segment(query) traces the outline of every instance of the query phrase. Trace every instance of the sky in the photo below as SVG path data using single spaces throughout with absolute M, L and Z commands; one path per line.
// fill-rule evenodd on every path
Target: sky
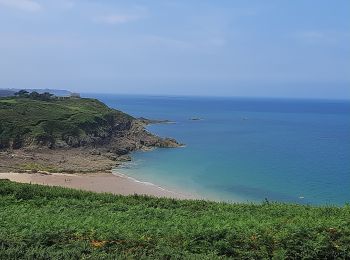
M 350 99 L 350 0 L 344 0 L 195 0 L 136 0 L 132 1 L 104 0 L 0 0 L 0 88 L 55 88 L 83 92 L 164 95 L 192 95 L 318 98 Z

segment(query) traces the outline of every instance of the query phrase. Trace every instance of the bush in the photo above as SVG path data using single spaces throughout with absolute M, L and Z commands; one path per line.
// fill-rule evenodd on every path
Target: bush
M 232 204 L 203 201 L 179 200 L 141 196 L 118 196 L 110 194 L 99 194 L 55 187 L 14 183 L 9 181 L 0 181 L 0 220 L 0 259 L 78 259 L 82 258 L 97 259 L 146 259 L 268 259 L 350 259 L 350 206 L 338 207 L 325 206 L 321 207 L 275 203 L 271 202 L 258 205 L 250 204 Z

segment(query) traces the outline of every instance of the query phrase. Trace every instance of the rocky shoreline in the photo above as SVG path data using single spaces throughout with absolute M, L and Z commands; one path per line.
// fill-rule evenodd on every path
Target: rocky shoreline
M 0 151 L 0 172 L 50 172 L 79 173 L 102 172 L 107 172 L 125 162 L 131 160 L 130 153 L 137 150 L 142 150 L 146 151 L 155 148 L 174 148 L 182 146 L 175 139 L 167 138 L 162 138 L 152 134 L 145 129 L 146 123 L 142 121 L 135 119 L 130 126 L 122 131 L 117 131 L 113 137 L 107 142 L 101 140 L 100 144 L 89 145 L 78 147 L 59 146 L 52 148 L 45 146 L 29 146 L 18 149 L 4 149 Z

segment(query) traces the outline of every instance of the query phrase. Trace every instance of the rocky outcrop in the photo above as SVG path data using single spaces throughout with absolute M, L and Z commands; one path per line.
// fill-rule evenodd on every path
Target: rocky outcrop
M 60 149 L 79 148 L 92 149 L 102 151 L 108 151 L 118 155 L 124 155 L 135 150 L 146 150 L 153 147 L 166 148 L 173 148 L 181 146 L 175 139 L 169 138 L 161 138 L 149 132 L 144 127 L 154 122 L 161 123 L 161 121 L 143 119 L 141 120 L 130 117 L 126 118 L 120 118 L 118 114 L 115 114 L 113 119 L 107 120 L 98 120 L 97 123 L 84 123 L 78 126 L 76 131 L 72 131 L 58 137 L 46 136 L 35 138 L 31 135 L 25 136 L 15 144 L 11 142 L 9 146 L 15 149 L 25 148 L 46 147 L 52 149 Z M 60 126 L 53 126 L 53 128 L 57 128 Z
M 112 137 L 108 145 L 113 152 L 120 155 L 123 155 L 135 150 L 147 150 L 151 148 L 157 147 L 162 148 L 173 148 L 181 146 L 175 139 L 169 138 L 162 138 L 155 135 L 149 132 L 145 128 L 145 122 L 135 119 L 130 126 L 122 131 L 117 132 L 116 135 Z
M 85 139 L 86 143 L 78 139 L 73 142 L 76 146 L 71 146 L 63 140 L 57 140 L 54 146 L 50 147 L 37 145 L 25 146 L 19 149 L 13 149 L 0 151 L 0 172 L 17 171 L 27 171 L 36 172 L 42 170 L 50 172 L 64 172 L 68 173 L 79 172 L 94 172 L 107 171 L 123 163 L 131 160 L 129 153 L 136 150 L 149 150 L 156 147 L 163 148 L 175 148 L 181 145 L 175 139 L 167 138 L 162 138 L 152 134 L 145 129 L 145 123 L 134 118 L 130 124 L 120 125 L 111 128 L 109 133 L 99 131 L 99 135 Z

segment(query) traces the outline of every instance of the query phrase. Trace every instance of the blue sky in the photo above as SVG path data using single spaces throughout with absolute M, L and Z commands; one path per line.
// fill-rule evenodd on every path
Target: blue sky
M 0 87 L 54 88 L 69 89 L 81 92 L 95 92 L 145 94 L 246 96 L 337 98 L 350 99 L 350 0 L 256 0 L 219 0 L 137 0 L 133 1 L 99 0 L 0 0 Z

